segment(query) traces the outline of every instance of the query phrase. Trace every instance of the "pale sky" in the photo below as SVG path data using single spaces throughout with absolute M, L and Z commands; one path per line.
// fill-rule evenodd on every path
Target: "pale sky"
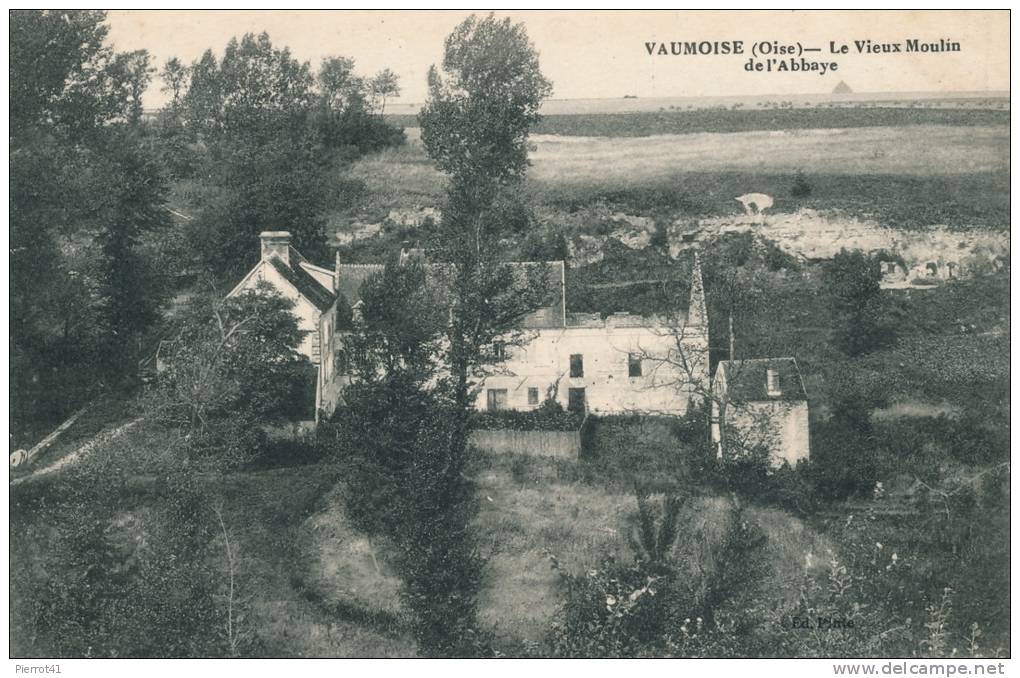
M 858 92 L 1009 90 L 1009 15 L 1007 11 L 936 11 L 914 10 L 891 12 L 805 11 L 684 12 L 680 11 L 603 12 L 529 11 L 495 13 L 524 23 L 540 55 L 541 68 L 554 85 L 554 98 L 588 98 L 714 96 L 827 93 L 842 79 Z M 443 40 L 470 11 L 440 11 L 145 11 L 121 10 L 109 12 L 110 42 L 119 50 L 148 49 L 159 66 L 172 55 L 190 63 L 209 47 L 220 56 L 230 37 L 267 30 L 275 46 L 287 45 L 296 57 L 316 67 L 323 57 L 337 55 L 353 57 L 362 76 L 389 67 L 399 75 L 404 95 L 393 103 L 419 103 L 425 99 L 427 66 L 441 61 Z M 750 73 L 744 68 L 755 40 L 822 48 L 803 57 L 813 60 L 839 63 L 836 73 Z M 696 56 L 649 56 L 647 42 L 744 40 L 744 55 Z M 910 38 L 937 43 L 940 38 L 960 43 L 961 51 L 932 54 L 857 54 L 853 40 L 904 43 Z M 165 99 L 156 82 L 144 98 L 146 107 L 161 106 Z M 848 54 L 832 55 L 829 41 L 850 46 Z

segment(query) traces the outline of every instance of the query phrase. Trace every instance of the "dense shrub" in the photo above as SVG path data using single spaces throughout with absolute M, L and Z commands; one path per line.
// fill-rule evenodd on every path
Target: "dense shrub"
M 639 492 L 635 536 L 631 539 L 634 561 L 628 564 L 607 557 L 598 567 L 577 575 L 564 571 L 552 555 L 552 564 L 560 573 L 566 588 L 565 596 L 548 639 L 547 654 L 563 657 L 625 657 L 699 654 L 706 651 L 705 647 L 684 649 L 681 637 L 715 628 L 717 613 L 750 592 L 761 573 L 765 535 L 749 518 L 739 503 L 731 503 L 724 535 L 699 554 L 701 563 L 693 564 L 681 558 L 672 546 L 685 526 L 676 521 L 683 498 L 668 495 L 663 497 L 660 510 L 653 509 L 648 497 Z
M 795 198 L 806 198 L 811 195 L 813 188 L 802 170 L 798 170 L 795 174 L 793 182 L 790 189 L 791 196 Z
M 574 431 L 579 430 L 586 416 L 582 413 L 567 411 L 555 401 L 546 399 L 536 410 L 526 411 L 507 410 L 503 411 L 482 411 L 474 413 L 472 420 L 472 428 L 497 430 L 536 431 Z
M 11 586 L 18 593 L 16 606 L 25 605 L 19 617 L 30 632 L 21 634 L 16 652 L 25 656 L 92 657 L 186 657 L 219 656 L 231 654 L 225 631 L 225 576 L 218 566 L 222 554 L 211 500 L 184 474 L 171 473 L 157 494 L 146 493 L 143 501 L 125 487 L 126 476 L 109 473 L 109 469 L 86 466 L 69 471 L 59 480 L 16 497 L 14 513 L 41 512 L 53 530 L 47 543 L 46 574 L 32 573 Z M 41 505 L 29 506 L 40 498 L 32 492 L 48 494 Z M 22 540 L 30 538 L 22 529 L 11 530 Z M 255 648 L 245 643 L 245 653 Z M 27 516 L 15 520 L 15 528 Z

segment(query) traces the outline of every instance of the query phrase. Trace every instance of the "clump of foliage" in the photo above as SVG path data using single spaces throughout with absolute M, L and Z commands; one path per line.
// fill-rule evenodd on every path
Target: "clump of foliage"
M 135 383 L 135 364 L 144 350 L 143 341 L 168 297 L 165 273 L 142 244 L 145 239 L 166 229 L 169 223 L 165 208 L 167 181 L 147 149 L 141 124 L 139 94 L 150 82 L 151 72 L 145 52 L 119 53 L 107 46 L 105 12 L 19 10 L 11 13 L 10 248 L 12 386 L 19 395 L 11 406 L 14 431 L 31 433 L 53 423 L 110 387 L 128 391 Z
M 834 334 L 834 341 L 845 354 L 855 356 L 870 352 L 890 342 L 893 334 L 893 329 L 884 319 L 880 285 L 881 274 L 878 260 L 860 251 L 841 251 L 825 264 L 823 282 L 837 324 Z
M 566 595 L 548 639 L 547 654 L 562 657 L 625 657 L 699 654 L 699 650 L 682 646 L 692 635 L 717 628 L 716 614 L 730 602 L 748 593 L 760 570 L 765 537 L 758 527 L 752 523 L 739 503 L 731 503 L 725 534 L 712 551 L 698 554 L 702 562 L 696 565 L 685 560 L 675 546 L 686 538 L 701 539 L 694 535 L 685 535 L 679 518 L 687 499 L 683 496 L 665 494 L 657 507 L 640 488 L 637 492 L 638 510 L 630 540 L 634 562 L 624 563 L 607 558 L 601 566 L 577 576 L 561 568 L 555 556 L 550 556 L 566 587 Z
M 132 443 L 116 444 L 82 461 L 57 476 L 21 486 L 12 498 L 12 539 L 21 553 L 45 552 L 45 570 L 20 572 L 12 581 L 13 605 L 20 629 L 12 638 L 22 656 L 95 657 L 186 657 L 235 655 L 257 651 L 258 642 L 241 620 L 248 583 L 230 579 L 241 571 L 227 567 L 222 538 L 230 530 L 217 519 L 214 502 L 195 476 L 183 471 L 179 450 L 168 449 L 165 456 L 154 451 L 164 440 L 158 439 L 142 455 L 132 449 Z M 149 479 L 136 476 L 140 467 L 157 475 Z
M 813 191 L 813 187 L 804 174 L 803 170 L 798 169 L 795 175 L 790 189 L 790 193 L 792 197 L 801 199 L 809 197 Z
M 354 73 L 354 61 L 343 57 L 327 57 L 316 74 L 308 63 L 296 60 L 288 48 L 275 47 L 266 33 L 230 40 L 220 61 L 208 50 L 188 68 L 173 59 L 165 65 L 163 78 L 174 97 L 161 114 L 159 138 L 185 179 L 202 179 L 201 209 L 188 227 L 206 268 L 217 276 L 232 277 L 244 271 L 257 251 L 256 237 L 261 230 L 287 230 L 293 234 L 296 248 L 313 260 L 326 258 L 325 213 L 333 204 L 335 175 L 342 163 L 376 149 L 403 143 L 403 132 L 390 126 L 371 110 L 369 83 Z M 396 83 L 380 83 L 379 97 L 393 93 Z
M 265 282 L 259 288 L 214 304 L 210 310 L 201 300 L 181 322 L 174 340 L 164 343 L 159 360 L 166 365 L 145 396 L 145 410 L 154 421 L 173 434 L 196 461 L 234 466 L 251 460 L 264 441 L 263 425 L 295 418 L 314 417 L 315 368 L 295 350 L 303 336 L 291 311 L 292 305 Z
M 355 361 L 355 382 L 345 391 L 345 407 L 337 412 L 338 453 L 345 468 L 347 513 L 360 530 L 393 543 L 396 554 L 394 565 L 402 581 L 401 597 L 421 653 L 428 655 L 475 655 L 476 597 L 481 584 L 482 564 L 471 522 L 477 508 L 474 483 L 466 473 L 469 456 L 466 439 L 469 432 L 434 359 L 443 325 L 443 310 L 420 265 L 389 264 L 383 273 L 368 278 L 362 289 L 361 317 L 347 341 Z
M 478 412 L 472 419 L 473 428 L 500 430 L 535 431 L 576 431 L 581 427 L 585 414 L 566 410 L 555 400 L 545 399 L 536 410 L 522 411 Z

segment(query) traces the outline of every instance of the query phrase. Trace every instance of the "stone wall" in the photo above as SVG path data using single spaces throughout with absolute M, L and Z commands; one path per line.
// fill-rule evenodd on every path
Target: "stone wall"
M 581 433 L 577 431 L 539 431 L 493 430 L 477 430 L 470 433 L 469 444 L 479 449 L 491 452 L 534 455 L 573 460 L 579 459 L 581 452 Z

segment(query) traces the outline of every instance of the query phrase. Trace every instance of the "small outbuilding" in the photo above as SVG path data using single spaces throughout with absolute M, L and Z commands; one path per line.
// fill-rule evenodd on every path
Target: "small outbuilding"
M 774 467 L 785 463 L 792 466 L 810 457 L 808 401 L 802 378 L 795 359 L 791 357 L 720 361 L 713 379 L 711 426 L 712 438 L 719 458 L 748 454 L 758 450 L 766 449 Z

